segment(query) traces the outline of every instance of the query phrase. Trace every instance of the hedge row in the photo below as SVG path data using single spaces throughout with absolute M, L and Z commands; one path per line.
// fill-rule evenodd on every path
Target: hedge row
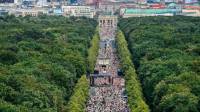
M 99 44 L 100 39 L 98 29 L 97 27 L 96 31 L 95 35 L 94 35 L 92 40 L 91 41 L 91 45 L 90 43 L 91 46 L 88 51 L 88 60 L 87 58 L 88 62 L 88 71 L 89 73 L 93 73 L 96 61 L 96 57 L 98 56 Z
M 131 112 L 148 112 L 150 111 L 148 106 L 145 102 L 143 98 L 142 90 L 141 87 L 140 82 L 137 77 L 134 66 L 131 59 L 131 55 L 128 49 L 127 44 L 127 43 L 123 34 L 121 31 L 118 31 L 116 40 L 118 53 L 121 62 L 123 73 L 124 71 L 126 83 L 126 88 L 128 96 L 128 103 L 129 107 L 131 110 Z
M 85 112 L 87 100 L 88 100 L 89 92 L 88 93 L 89 89 L 89 82 L 87 78 L 86 79 L 86 75 L 83 75 L 78 81 L 78 82 L 75 87 L 74 89 L 74 93 L 71 97 L 68 104 L 67 108 L 67 112 Z

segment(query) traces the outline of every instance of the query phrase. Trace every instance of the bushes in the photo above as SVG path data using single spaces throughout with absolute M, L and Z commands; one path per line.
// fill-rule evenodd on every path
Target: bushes
M 67 111 L 70 112 L 85 112 L 86 104 L 89 94 L 89 82 L 86 77 L 86 75 L 83 75 L 78 81 L 78 82 L 75 87 L 74 89 L 74 93 L 71 97 L 67 107 Z
M 132 112 L 149 112 L 149 109 L 147 105 L 143 99 L 142 91 L 140 83 L 137 78 L 137 74 L 135 72 L 134 65 L 132 63 L 131 59 L 131 55 L 127 47 L 127 44 L 124 36 L 122 32 L 120 31 L 118 31 L 117 36 L 117 40 L 116 38 L 117 44 L 117 48 L 120 60 L 121 60 L 122 70 L 124 71 L 126 83 L 126 88 L 128 96 L 128 100 L 129 108 L 130 108 Z
M 88 62 L 88 72 L 91 73 L 94 71 L 95 64 L 96 62 L 96 58 L 98 54 L 99 46 L 99 38 L 100 40 L 99 36 L 98 29 L 96 29 L 96 32 L 94 36 L 93 35 L 93 39 L 92 39 L 90 44 L 91 46 L 88 51 L 88 60 L 87 58 Z

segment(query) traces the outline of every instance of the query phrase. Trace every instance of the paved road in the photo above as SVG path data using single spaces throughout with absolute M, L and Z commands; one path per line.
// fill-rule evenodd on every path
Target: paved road
M 97 62 L 95 68 L 96 73 L 91 75 L 96 76 L 91 80 L 93 80 L 89 93 L 90 94 L 89 99 L 87 103 L 87 112 L 129 112 L 129 110 L 127 106 L 127 98 L 125 94 L 125 89 L 124 84 L 125 86 L 125 80 L 119 75 L 118 70 L 120 66 L 119 60 L 117 54 L 115 44 L 115 40 L 116 28 L 118 27 L 101 27 L 99 28 L 100 40 L 100 46 L 99 53 L 97 58 Z

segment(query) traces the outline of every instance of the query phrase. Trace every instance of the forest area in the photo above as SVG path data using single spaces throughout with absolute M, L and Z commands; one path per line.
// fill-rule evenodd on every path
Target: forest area
M 42 15 L 38 17 L 32 17 L 28 16 L 24 17 L 20 17 L 8 16 L 0 17 L 0 112 L 45 112 L 66 111 L 68 102 L 74 91 L 73 90 L 87 91 L 75 86 L 78 81 L 78 85 L 84 84 L 87 88 L 88 83 L 85 77 L 79 78 L 88 71 L 87 64 L 88 51 L 91 43 L 90 42 L 94 34 L 97 23 L 95 20 L 82 17 L 80 18 L 76 18 L 72 17 L 68 18 L 60 16 L 48 16 Z
M 156 112 L 200 112 L 200 17 L 191 17 L 175 16 L 173 17 L 146 17 L 134 18 L 120 19 L 119 26 L 123 32 L 125 36 L 128 43 L 128 47 L 132 55 L 132 60 L 135 66 L 137 74 L 140 80 L 146 101 L 150 107 L 151 111 Z

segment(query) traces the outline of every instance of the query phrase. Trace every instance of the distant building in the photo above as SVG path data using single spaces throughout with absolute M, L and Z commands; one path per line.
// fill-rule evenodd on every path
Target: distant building
M 164 0 L 166 4 L 167 3 L 171 3 L 175 1 L 173 0 Z
M 150 16 L 172 16 L 178 14 L 179 14 L 183 11 L 180 9 L 126 9 L 124 8 L 120 10 L 120 14 L 123 18 L 134 17 Z
M 16 9 L 18 10 L 14 10 L 10 12 L 10 14 L 14 14 L 16 16 L 24 16 L 22 17 L 27 16 L 38 16 L 40 14 L 48 14 L 48 11 L 47 10 L 37 9 Z
M 8 4 L 12 5 L 20 3 L 20 0 L 0 0 L 0 4 L 5 4 L 3 5 L 7 4 L 8 6 Z
M 70 0 L 70 4 L 76 4 L 77 2 L 77 0 Z
M 58 8 L 56 8 L 53 10 L 53 14 L 56 15 L 63 15 L 63 13 L 62 9 Z
M 77 3 L 80 5 L 85 5 L 85 0 L 77 0 Z
M 15 0 L 0 0 L 0 3 L 15 3 Z
M 183 7 L 182 14 L 182 15 L 187 16 L 200 16 L 200 6 L 184 5 L 186 6 Z
M 161 4 L 156 4 L 158 3 L 154 4 L 150 4 L 150 8 L 155 9 L 161 9 L 165 8 L 165 5 Z
M 120 8 L 124 6 L 125 8 L 129 3 L 129 5 L 133 5 L 130 3 L 116 2 L 103 2 L 103 1 L 99 3 L 98 6 L 98 7 L 101 12 L 105 12 L 113 14 L 113 13 L 117 12 Z
M 0 16 L 7 15 L 8 13 L 8 11 L 6 10 L 0 9 Z
M 86 0 L 85 2 L 85 0 L 69 0 L 69 4 L 72 5 L 85 5 Z
M 95 4 L 95 0 L 85 0 L 85 4 L 89 5 L 93 4 L 91 5 Z
M 105 3 L 106 2 L 101 2 L 100 1 L 99 6 L 100 11 L 112 14 L 114 14 L 114 13 L 116 9 L 114 3 L 109 2 Z
M 40 6 L 47 6 L 48 5 L 48 1 L 46 0 L 38 0 L 37 4 L 35 5 Z
M 160 2 L 160 0 L 147 0 L 147 3 L 156 3 Z
M 200 10 L 194 9 L 183 9 L 182 11 L 182 15 L 187 16 L 200 16 Z
M 62 6 L 62 10 L 64 14 L 62 15 L 67 16 L 74 16 L 79 17 L 84 16 L 89 18 L 93 18 L 95 14 L 95 10 L 94 7 L 88 6 Z
M 199 2 L 197 1 L 199 0 L 184 0 L 186 4 L 195 3 Z

